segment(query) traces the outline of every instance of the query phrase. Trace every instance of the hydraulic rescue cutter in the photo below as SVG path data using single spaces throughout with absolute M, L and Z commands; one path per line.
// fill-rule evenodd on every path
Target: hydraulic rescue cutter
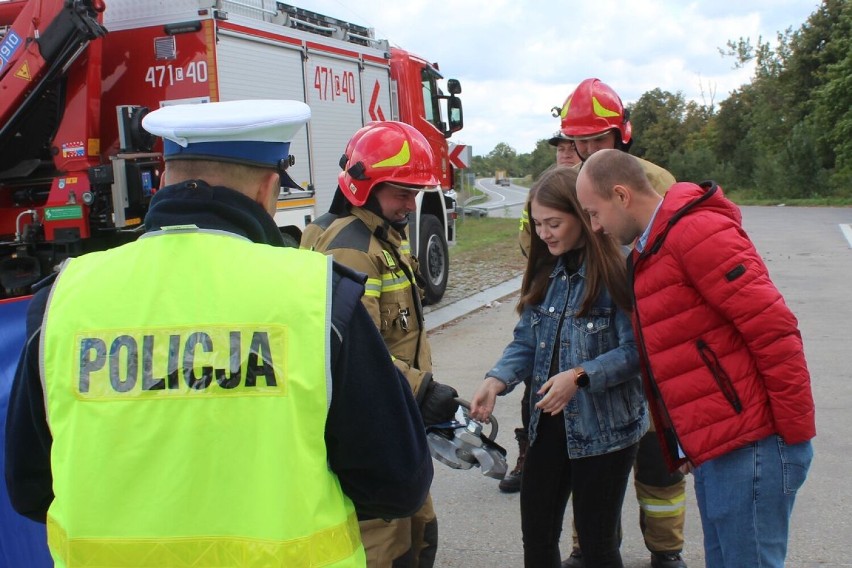
M 475 466 L 480 467 L 484 475 L 497 479 L 503 479 L 507 471 L 506 450 L 495 442 L 498 431 L 498 422 L 492 415 L 487 422 L 491 426 L 487 436 L 483 431 L 483 425 L 469 416 L 470 403 L 461 399 L 456 399 L 460 407 L 459 419 L 449 422 L 427 427 L 427 439 L 432 457 L 454 469 L 469 469 Z

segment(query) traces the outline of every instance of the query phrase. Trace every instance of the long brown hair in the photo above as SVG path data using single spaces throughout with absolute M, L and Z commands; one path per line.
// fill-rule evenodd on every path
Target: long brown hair
M 567 167 L 557 167 L 545 171 L 531 189 L 527 209 L 530 222 L 531 236 L 530 250 L 521 288 L 521 295 L 517 309 L 521 313 L 525 306 L 538 304 L 544 299 L 549 282 L 549 277 L 558 260 L 537 234 L 531 212 L 531 205 L 534 200 L 540 205 L 569 214 L 580 221 L 584 244 L 580 253 L 586 264 L 585 274 L 586 282 L 584 294 L 578 315 L 586 315 L 604 286 L 616 304 L 625 311 L 632 309 L 627 281 L 625 257 L 617 243 L 607 235 L 593 231 L 589 218 L 578 202 L 576 192 L 577 170 Z

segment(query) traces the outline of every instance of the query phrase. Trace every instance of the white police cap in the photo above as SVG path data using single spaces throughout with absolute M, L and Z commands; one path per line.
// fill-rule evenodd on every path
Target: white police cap
M 286 100 L 241 100 L 237 101 L 173 105 L 163 107 L 150 113 L 143 118 L 142 125 L 149 133 L 164 138 L 164 156 L 165 160 L 184 159 L 201 159 L 232 162 L 263 167 L 276 168 L 289 157 L 289 143 L 311 116 L 310 108 L 300 101 Z

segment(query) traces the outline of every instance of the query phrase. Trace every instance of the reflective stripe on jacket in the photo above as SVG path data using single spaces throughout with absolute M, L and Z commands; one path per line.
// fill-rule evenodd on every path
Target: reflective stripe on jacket
M 56 282 L 44 318 L 41 353 L 48 419 L 53 437 L 52 459 L 55 498 L 48 512 L 48 541 L 57 566 L 361 566 L 365 564 L 353 503 L 343 494 L 337 477 L 328 469 L 324 433 L 330 398 L 329 342 L 330 262 L 320 254 L 255 244 L 231 233 L 185 228 L 149 233 L 134 243 L 68 261 Z M 236 258 L 254 270 L 236 272 L 230 263 Z

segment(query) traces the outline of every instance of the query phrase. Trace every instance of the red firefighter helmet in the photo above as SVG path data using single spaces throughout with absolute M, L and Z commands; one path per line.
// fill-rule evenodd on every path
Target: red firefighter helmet
M 404 186 L 416 191 L 421 190 L 437 189 L 440 182 L 434 172 L 435 167 L 433 153 L 425 137 L 410 125 L 395 121 L 379 121 L 368 124 L 353 135 L 354 143 L 347 146 L 348 160 L 338 178 L 341 191 L 354 206 L 362 206 L 367 200 L 374 187 L 380 183 L 389 182 Z
M 593 138 L 613 129 L 617 130 L 620 135 L 620 142 L 625 145 L 629 144 L 631 140 L 632 126 L 627 117 L 621 100 L 614 90 L 596 78 L 590 78 L 581 82 L 565 101 L 560 112 L 561 120 L 561 131 L 568 137 L 575 140 Z
M 364 127 L 358 130 L 348 141 L 343 154 L 340 158 L 339 163 L 341 170 L 345 170 L 350 157 L 357 143 L 364 134 L 372 129 L 371 126 L 375 124 L 374 122 L 370 122 Z

